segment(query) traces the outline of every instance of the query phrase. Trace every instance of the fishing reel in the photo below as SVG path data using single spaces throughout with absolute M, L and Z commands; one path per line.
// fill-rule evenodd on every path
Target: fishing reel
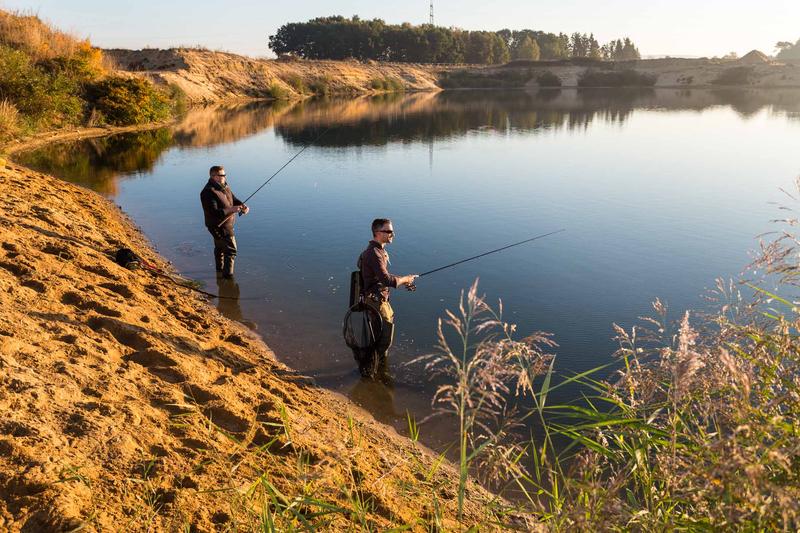
M 417 289 L 417 288 L 416 284 L 412 283 L 405 285 L 407 291 L 411 292 L 415 292 Z

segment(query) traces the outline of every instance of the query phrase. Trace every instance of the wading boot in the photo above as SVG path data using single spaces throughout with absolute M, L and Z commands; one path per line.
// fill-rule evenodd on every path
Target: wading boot
M 215 260 L 215 267 L 216 273 L 218 278 L 222 276 L 224 265 L 224 254 L 215 254 L 214 258 Z
M 234 272 L 234 256 L 224 256 L 224 263 L 222 273 L 222 277 L 226 279 L 232 279 Z

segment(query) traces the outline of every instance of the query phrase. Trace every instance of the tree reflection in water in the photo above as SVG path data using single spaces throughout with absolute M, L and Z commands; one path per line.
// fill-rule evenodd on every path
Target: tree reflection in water
M 171 147 L 202 148 L 233 142 L 261 133 L 271 127 L 289 145 L 303 146 L 316 139 L 323 127 L 330 129 L 317 144 L 322 147 L 338 148 L 387 145 L 393 143 L 429 143 L 478 132 L 508 135 L 532 135 L 559 129 L 578 130 L 587 128 L 593 121 L 624 123 L 636 109 L 689 110 L 699 111 L 727 105 L 746 118 L 766 108 L 795 120 L 800 114 L 800 91 L 793 89 L 760 90 L 756 89 L 542 89 L 533 91 L 459 91 L 432 93 L 397 94 L 350 98 L 326 98 L 297 102 L 229 104 L 194 108 L 174 127 L 52 145 L 14 157 L 20 163 L 111 196 L 117 194 L 117 179 L 152 171 L 162 154 Z

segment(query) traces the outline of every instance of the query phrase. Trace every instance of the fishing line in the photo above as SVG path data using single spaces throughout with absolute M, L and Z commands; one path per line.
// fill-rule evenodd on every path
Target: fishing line
M 470 261 L 492 254 L 540 239 L 566 231 L 566 229 L 561 229 L 556 231 L 551 232 L 540 235 L 521 241 L 511 244 L 486 252 L 458 261 L 451 263 L 447 265 L 430 270 L 420 274 L 419 277 L 426 276 L 443 270 L 448 269 L 463 263 Z M 413 284 L 408 286 L 409 290 L 414 290 L 415 286 Z
M 241 203 L 245 204 L 283 170 L 305 151 L 305 150 L 318 142 L 332 127 L 328 127 L 320 133 L 313 141 L 305 146 L 292 157 L 251 194 Z M 235 214 L 230 214 L 219 223 L 217 227 L 220 227 L 226 223 Z

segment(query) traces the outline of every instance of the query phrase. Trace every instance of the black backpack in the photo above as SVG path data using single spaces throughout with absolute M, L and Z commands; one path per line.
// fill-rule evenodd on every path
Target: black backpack
M 130 249 L 128 248 L 122 248 L 117 251 L 115 255 L 115 262 L 120 265 L 130 270 L 138 270 L 141 266 L 141 258 Z

